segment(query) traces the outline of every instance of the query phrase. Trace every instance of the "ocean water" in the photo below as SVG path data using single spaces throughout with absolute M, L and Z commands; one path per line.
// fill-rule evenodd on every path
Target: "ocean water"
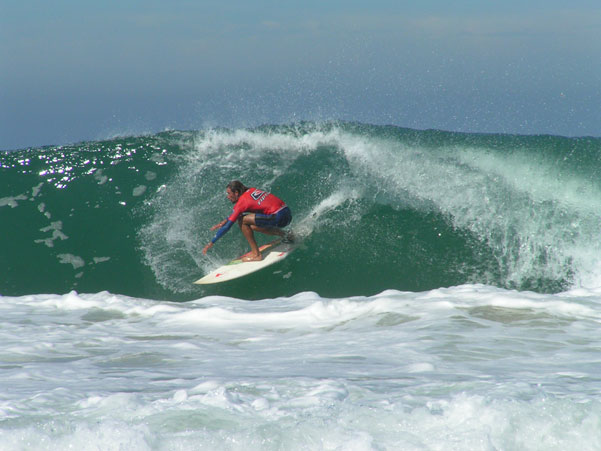
M 461 134 L 352 123 L 303 123 L 250 129 L 181 131 L 0 153 L 0 335 L 0 450 L 50 449 L 254 449 L 447 450 L 601 449 L 601 268 L 599 236 L 601 217 L 601 138 Z M 299 248 L 284 262 L 229 284 L 199 287 L 191 282 L 246 250 L 247 243 L 234 228 L 203 257 L 202 248 L 214 235 L 208 228 L 230 214 L 224 186 L 233 179 L 270 190 L 291 205 Z

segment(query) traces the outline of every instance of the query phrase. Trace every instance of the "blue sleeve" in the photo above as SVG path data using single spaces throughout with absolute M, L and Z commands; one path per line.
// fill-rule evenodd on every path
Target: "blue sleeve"
M 227 220 L 225 224 L 218 230 L 215 236 L 212 240 L 213 245 L 218 239 L 219 239 L 227 232 L 228 232 L 232 225 L 233 225 L 233 221 Z

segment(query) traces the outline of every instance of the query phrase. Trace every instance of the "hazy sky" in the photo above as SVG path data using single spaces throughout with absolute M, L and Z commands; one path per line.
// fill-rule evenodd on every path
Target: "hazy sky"
M 461 131 L 601 136 L 601 4 L 598 0 L 546 1 L 484 0 L 359 1 L 191 0 L 103 0 L 0 0 L 0 150 L 37 145 L 56 144 L 173 129 L 195 129 L 217 126 L 235 127 L 306 120 L 342 119 L 423 129 L 432 128 Z

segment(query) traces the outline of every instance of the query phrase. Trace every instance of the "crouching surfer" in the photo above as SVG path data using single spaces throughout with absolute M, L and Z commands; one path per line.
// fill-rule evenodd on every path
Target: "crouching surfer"
M 291 222 L 292 216 L 290 209 L 283 201 L 271 193 L 255 188 L 248 188 L 239 181 L 232 181 L 227 185 L 226 190 L 227 197 L 234 205 L 232 214 L 228 218 L 213 226 L 210 230 L 217 230 L 215 237 L 203 248 L 203 254 L 206 254 L 216 241 L 229 231 L 232 225 L 237 221 L 251 248 L 251 252 L 242 259 L 245 261 L 259 261 L 263 259 L 254 237 L 254 231 L 266 234 L 290 238 L 282 228 L 287 226 Z

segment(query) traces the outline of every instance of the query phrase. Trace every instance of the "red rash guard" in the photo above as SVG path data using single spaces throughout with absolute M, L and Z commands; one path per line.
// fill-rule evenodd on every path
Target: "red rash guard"
M 234 206 L 232 214 L 228 218 L 229 221 L 235 222 L 242 213 L 247 212 L 267 214 L 268 215 L 276 213 L 287 205 L 273 194 L 254 188 L 250 188 L 242 194 Z
M 232 214 L 228 217 L 226 222 L 217 232 L 211 243 L 214 243 L 229 230 L 242 213 L 248 212 L 253 213 L 259 213 L 269 215 L 275 214 L 287 205 L 284 202 L 271 193 L 254 188 L 250 188 L 242 194 L 234 206 Z

